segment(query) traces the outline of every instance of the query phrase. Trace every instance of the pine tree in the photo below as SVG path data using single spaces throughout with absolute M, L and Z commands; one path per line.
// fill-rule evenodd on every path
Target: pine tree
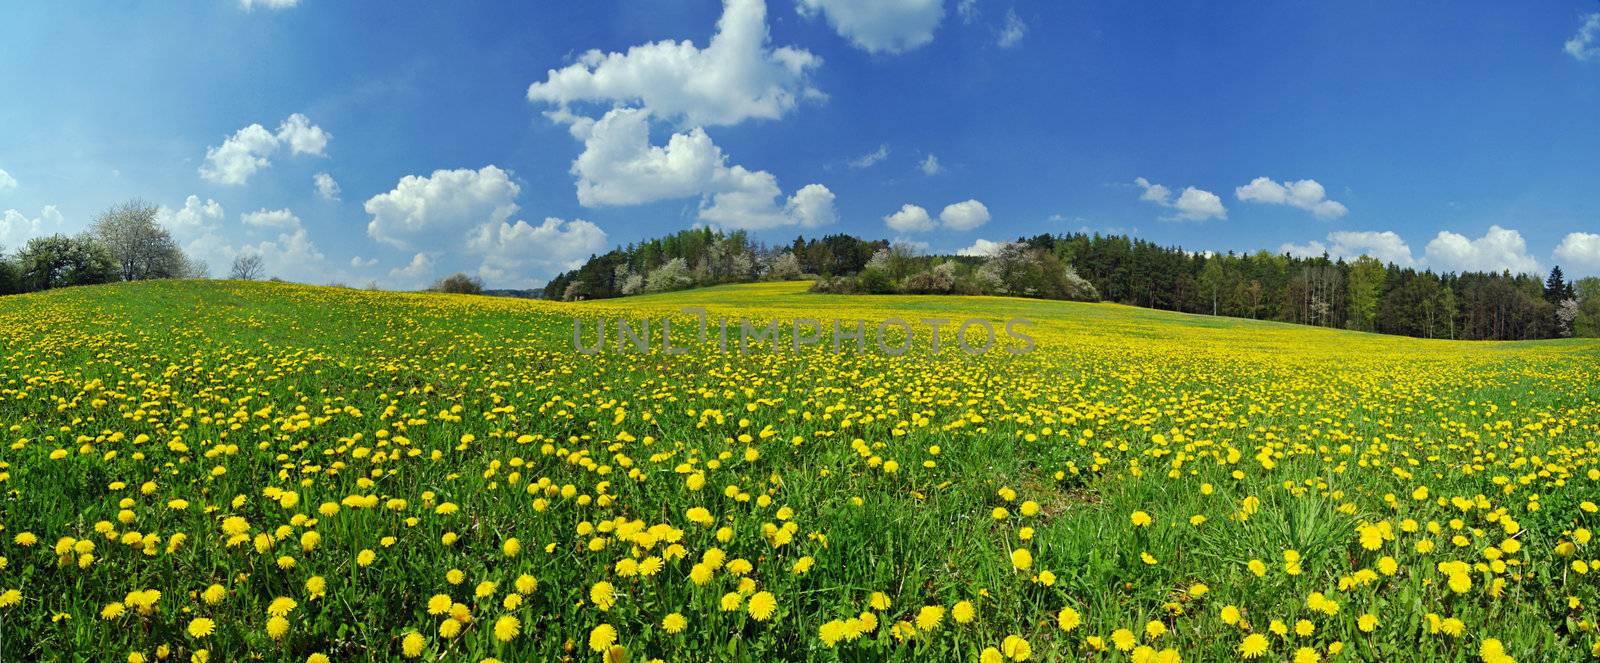
M 1562 301 L 1571 297 L 1571 286 L 1565 282 L 1561 268 L 1557 265 L 1552 268 L 1544 287 L 1544 299 L 1552 305 L 1559 305 Z

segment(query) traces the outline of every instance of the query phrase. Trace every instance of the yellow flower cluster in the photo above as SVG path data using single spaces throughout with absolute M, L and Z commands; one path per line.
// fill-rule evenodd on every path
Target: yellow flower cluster
M 993 298 L 885 298 L 806 295 L 803 284 L 760 284 L 579 304 L 229 282 L 171 281 L 61 290 L 0 300 L 0 551 L 0 659 L 253 660 L 980 660 L 1385 660 L 1578 661 L 1600 653 L 1600 542 L 1600 345 L 1590 342 L 1474 344 L 1395 338 L 1095 305 Z M 682 305 L 756 318 L 888 318 L 1030 318 L 1038 348 L 1031 354 L 853 354 L 801 349 L 721 354 L 713 336 L 686 354 L 572 352 L 572 320 L 679 317 Z

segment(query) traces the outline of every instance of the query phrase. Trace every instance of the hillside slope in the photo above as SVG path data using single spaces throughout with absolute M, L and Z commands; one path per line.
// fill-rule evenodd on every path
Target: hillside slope
M 13 330 L 25 330 L 28 317 L 77 315 L 74 319 L 56 318 L 88 330 L 161 323 L 203 310 L 216 323 L 191 332 L 235 337 L 312 338 L 335 345 L 346 339 L 320 330 L 346 328 L 377 311 L 435 319 L 484 333 L 500 329 L 526 343 L 537 340 L 570 347 L 571 317 L 640 318 L 689 317 L 679 311 L 686 307 L 706 308 L 712 318 L 792 321 L 798 319 L 881 321 L 891 317 L 909 320 L 922 333 L 921 318 L 1008 320 L 1016 317 L 1034 322 L 1045 336 L 1073 337 L 1075 341 L 1112 343 L 1154 339 L 1206 345 L 1219 344 L 1311 354 L 1389 352 L 1498 352 L 1523 348 L 1554 352 L 1600 351 L 1600 338 L 1518 342 L 1460 342 L 1373 334 L 1269 321 L 1179 313 L 1107 303 L 1085 303 L 1002 297 L 890 295 L 822 295 L 806 292 L 806 282 L 778 282 L 719 286 L 593 302 L 568 303 L 525 299 L 386 292 L 259 282 L 219 281 L 156 281 L 76 288 L 0 298 L 0 317 L 18 320 Z M 531 318 L 548 325 L 563 321 L 566 334 L 529 337 L 501 325 Z
M 1428 341 L 1093 304 L 993 298 L 816 296 L 791 283 L 735 286 L 602 302 L 566 303 L 218 281 L 169 281 L 59 290 L 0 300 L 0 621 L 0 660 L 170 658 L 337 660 L 554 660 L 625 648 L 632 660 L 974 660 L 989 648 L 1040 661 L 1100 657 L 1109 647 L 1217 661 L 1260 646 L 1270 660 L 1337 655 L 1393 661 L 1462 660 L 1498 646 L 1519 660 L 1580 661 L 1596 643 L 1578 606 L 1600 605 L 1600 558 L 1589 531 L 1600 526 L 1600 344 L 1590 341 L 1503 343 Z M 904 356 L 759 346 L 743 356 L 709 341 L 681 354 L 573 350 L 574 319 L 589 336 L 600 319 L 662 320 L 686 305 L 705 306 L 713 319 L 1029 318 L 1033 353 L 932 351 L 924 326 Z M 1307 634 L 1280 638 L 1275 623 Z

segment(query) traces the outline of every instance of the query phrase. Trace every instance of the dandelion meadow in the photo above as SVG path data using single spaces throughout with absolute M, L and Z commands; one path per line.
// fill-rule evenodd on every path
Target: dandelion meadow
M 1588 340 L 1511 343 L 1428 341 L 1093 304 L 999 298 L 832 296 L 805 293 L 805 283 L 739 285 L 586 305 L 226 281 L 158 281 L 56 290 L 0 300 L 0 489 L 0 659 L 13 660 L 241 661 L 449 660 L 1192 661 L 1579 661 L 1600 655 L 1594 612 L 1600 601 L 1600 345 Z M 1033 353 L 971 355 L 951 345 L 896 357 L 815 347 L 748 354 L 577 353 L 570 347 L 572 318 L 670 317 L 687 304 L 721 315 L 791 320 L 797 317 L 1032 319 Z

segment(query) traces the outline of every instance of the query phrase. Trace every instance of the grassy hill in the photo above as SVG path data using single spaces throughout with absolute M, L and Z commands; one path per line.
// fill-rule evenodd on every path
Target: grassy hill
M 570 319 L 575 315 L 658 320 L 688 307 L 706 308 L 712 317 L 792 320 L 803 318 L 879 321 L 893 316 L 913 321 L 923 317 L 1008 319 L 1025 318 L 1042 326 L 1047 334 L 1063 336 L 1099 336 L 1095 341 L 1114 342 L 1131 338 L 1286 349 L 1297 354 L 1403 352 L 1497 353 L 1520 348 L 1583 352 L 1600 348 L 1600 339 L 1583 339 L 1519 342 L 1462 342 L 1383 335 L 1268 321 L 1180 313 L 1108 303 L 1080 303 L 1023 298 L 898 295 L 823 295 L 806 292 L 807 282 L 777 282 L 716 286 L 669 293 L 632 296 L 625 301 L 569 303 L 511 298 L 466 297 L 423 293 L 397 293 L 258 282 L 218 281 L 163 281 L 76 288 L 0 299 L 0 315 L 38 315 L 38 304 L 77 306 L 82 317 L 72 323 L 105 329 L 134 322 L 158 322 L 190 308 L 221 317 L 217 324 L 190 332 L 245 337 L 296 336 L 309 325 L 346 325 L 365 316 L 364 307 L 431 315 L 444 311 L 468 313 L 450 323 L 490 331 L 504 321 L 553 318 L 565 323 L 567 334 L 521 341 L 546 341 L 570 348 Z M 340 335 L 315 334 L 324 342 L 340 342 Z
M 1600 605 L 1600 554 L 1588 532 L 1600 523 L 1600 342 L 1493 343 L 1422 340 L 1117 306 L 1001 298 L 811 295 L 802 283 L 747 284 L 582 304 L 221 281 L 164 281 L 66 289 L 0 299 L 0 529 L 0 661 L 209 655 L 214 660 L 380 660 L 416 654 L 430 660 L 595 660 L 621 646 L 632 660 L 1046 660 L 1180 655 L 1186 660 L 1305 657 L 1404 660 L 1583 660 L 1597 644 L 1587 606 Z M 905 356 L 767 347 L 743 356 L 700 343 L 684 354 L 573 351 L 573 319 L 591 336 L 597 319 L 673 319 L 674 337 L 691 325 L 681 306 L 706 307 L 712 319 L 1030 319 L 1031 354 L 934 352 L 921 323 Z

